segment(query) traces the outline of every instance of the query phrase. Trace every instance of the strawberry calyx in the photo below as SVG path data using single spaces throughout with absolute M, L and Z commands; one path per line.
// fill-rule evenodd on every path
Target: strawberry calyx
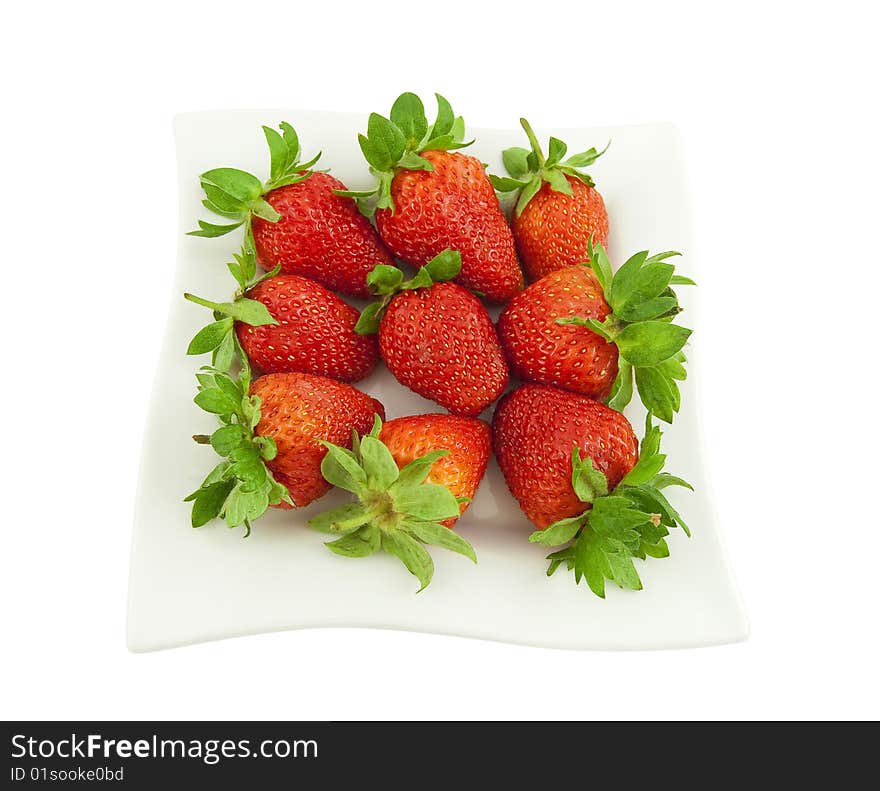
M 354 429 L 352 450 L 324 441 L 327 451 L 320 469 L 327 482 L 354 494 L 358 500 L 324 512 L 310 519 L 308 523 L 315 530 L 340 537 L 325 544 L 334 553 L 347 557 L 367 557 L 381 549 L 398 558 L 420 584 L 419 592 L 427 587 L 433 576 L 434 564 L 424 545 L 436 545 L 463 555 L 476 563 L 476 554 L 468 541 L 440 523 L 459 515 L 461 503 L 467 499 L 456 498 L 446 486 L 426 481 L 434 462 L 448 454 L 449 450 L 434 450 L 399 469 L 389 449 L 379 438 L 382 426 L 381 418 L 376 414 L 371 432 L 361 438 Z
M 252 217 L 258 217 L 269 222 L 277 222 L 281 217 L 263 197 L 269 192 L 280 187 L 304 181 L 311 175 L 313 166 L 321 156 L 320 152 L 307 162 L 301 164 L 299 139 L 293 127 L 288 122 L 280 122 L 279 127 L 281 133 L 269 127 L 262 126 L 270 152 L 270 178 L 264 183 L 254 174 L 234 168 L 215 168 L 201 174 L 200 181 L 205 197 L 202 202 L 203 206 L 215 214 L 235 221 L 230 224 L 219 225 L 198 220 L 199 228 L 187 234 L 193 236 L 212 238 L 227 234 L 245 224 L 249 234 Z
M 200 386 L 194 400 L 202 410 L 216 415 L 221 425 L 210 435 L 194 435 L 193 439 L 200 444 L 209 444 L 223 460 L 212 470 L 199 487 L 183 500 L 192 503 L 191 522 L 194 528 L 203 526 L 217 517 L 224 519 L 228 527 L 246 526 L 245 537 L 250 534 L 252 522 L 264 514 L 270 505 L 278 505 L 283 502 L 295 506 L 286 487 L 275 479 L 266 464 L 277 456 L 277 448 L 274 439 L 255 434 L 255 428 L 260 421 L 261 398 L 249 393 L 251 369 L 245 364 L 238 379 L 234 379 L 225 371 L 206 366 L 196 375 Z
M 236 357 L 243 359 L 244 353 L 242 348 L 237 344 L 234 329 L 236 321 L 253 326 L 274 325 L 280 324 L 269 312 L 264 303 L 245 297 L 243 289 L 238 289 L 231 302 L 218 303 L 184 292 L 184 299 L 210 309 L 214 320 L 199 330 L 189 343 L 187 350 L 188 355 L 212 354 L 212 368 L 225 372 L 229 372 Z M 252 283 L 252 287 L 266 279 L 277 275 L 280 270 L 280 265 Z
M 377 265 L 367 276 L 367 284 L 371 292 L 380 299 L 367 305 L 362 312 L 354 329 L 357 334 L 362 335 L 374 334 L 378 331 L 381 318 L 392 299 L 398 292 L 430 287 L 434 284 L 451 280 L 459 274 L 462 264 L 460 252 L 447 248 L 418 270 L 410 280 L 404 280 L 403 272 L 396 267 L 382 264 Z
M 686 378 L 684 347 L 693 331 L 672 322 L 682 310 L 672 285 L 696 285 L 692 279 L 675 274 L 675 267 L 666 260 L 681 253 L 670 251 L 649 255 L 649 251 L 641 251 L 633 255 L 613 274 L 604 246 L 588 241 L 589 263 L 584 263 L 596 274 L 611 312 L 602 323 L 595 318 L 572 317 L 557 318 L 555 323 L 586 327 L 617 346 L 619 354 L 619 371 L 608 400 L 608 405 L 619 411 L 632 401 L 634 384 L 645 407 L 660 419 L 671 424 L 680 407 L 680 392 L 678 383 Z
M 398 170 L 434 170 L 431 161 L 419 155 L 426 151 L 449 151 L 469 146 L 474 141 L 464 142 L 465 128 L 463 117 L 455 115 L 449 102 L 441 94 L 436 94 L 438 109 L 434 123 L 429 125 L 421 99 L 416 94 L 405 92 L 396 99 L 387 118 L 372 112 L 368 118 L 367 135 L 359 134 L 358 139 L 363 154 L 378 182 L 373 189 L 361 191 L 339 190 L 335 194 L 356 199 L 360 212 L 371 218 L 377 209 L 386 208 L 396 210 L 391 195 L 391 183 Z
M 624 589 L 639 590 L 643 587 L 632 559 L 661 558 L 670 555 L 666 539 L 671 528 L 680 527 L 688 537 L 691 531 L 661 490 L 671 486 L 693 487 L 681 478 L 662 472 L 667 457 L 660 452 L 661 430 L 654 424 L 649 411 L 638 461 L 614 489 L 609 491 L 607 477 L 595 467 L 591 458 L 583 458 L 576 444 L 572 453 L 572 487 L 580 500 L 592 506 L 579 515 L 560 520 L 530 535 L 530 542 L 550 546 L 567 545 L 547 556 L 550 563 L 546 574 L 550 577 L 563 562 L 574 574 L 577 585 L 583 578 L 594 594 L 604 599 L 606 578 Z
M 595 186 L 593 179 L 581 169 L 593 164 L 609 148 L 610 142 L 600 152 L 594 147 L 564 159 L 567 153 L 567 144 L 555 137 L 550 136 L 548 154 L 545 156 L 534 132 L 526 119 L 521 117 L 520 122 L 529 140 L 531 149 L 512 147 L 503 151 L 501 158 L 509 177 L 489 176 L 494 188 L 501 193 L 519 191 L 515 212 L 519 217 L 526 206 L 546 182 L 553 191 L 569 195 L 574 194 L 566 176 L 571 176 L 591 187 Z

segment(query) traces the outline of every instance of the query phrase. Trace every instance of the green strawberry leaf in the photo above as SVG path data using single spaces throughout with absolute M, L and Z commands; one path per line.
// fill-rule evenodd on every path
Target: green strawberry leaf
M 344 534 L 349 533 L 367 524 L 371 518 L 370 511 L 359 502 L 347 504 L 324 512 L 312 518 L 308 522 L 309 526 L 318 531 L 326 533 Z
M 679 352 L 678 354 L 673 356 L 656 366 L 662 373 L 672 380 L 681 381 L 686 379 L 687 373 L 683 364 L 686 358 L 683 352 Z
M 404 135 L 406 148 L 410 151 L 414 150 L 422 140 L 428 129 L 424 106 L 421 100 L 417 95 L 408 92 L 400 95 L 395 101 L 391 108 L 390 119 Z
M 259 436 L 254 438 L 254 444 L 258 449 L 263 460 L 270 461 L 277 457 L 277 445 L 274 439 L 268 436 Z
M 449 450 L 434 450 L 417 459 L 410 462 L 400 470 L 397 480 L 394 485 L 398 488 L 417 486 L 423 483 L 428 476 L 433 465 L 438 459 L 449 455 Z
M 200 391 L 194 398 L 194 402 L 205 411 L 220 415 L 225 415 L 232 414 L 236 411 L 238 404 L 218 388 L 209 388 Z
M 648 257 L 649 252 L 646 250 L 635 253 L 624 264 L 619 267 L 612 280 L 608 297 L 608 302 L 615 314 L 618 309 L 634 287 L 640 271 Z
M 385 302 L 374 302 L 367 305 L 361 313 L 358 320 L 355 325 L 354 330 L 357 335 L 369 335 L 378 333 L 380 323 L 381 313 L 385 306 Z
M 431 128 L 430 132 L 427 136 L 429 140 L 451 134 L 455 121 L 455 116 L 452 108 L 449 102 L 441 94 L 435 94 L 438 107 L 435 121 Z
M 578 169 L 590 166 L 601 156 L 607 151 L 610 145 L 610 140 L 600 152 L 594 146 L 586 151 L 573 155 L 564 161 L 563 165 L 573 169 Z
M 406 148 L 406 139 L 404 133 L 391 121 L 376 113 L 369 115 L 367 136 L 359 136 L 362 152 L 371 166 L 380 171 L 387 171 L 397 164 L 403 155 Z
M 575 443 L 572 454 L 572 487 L 581 502 L 590 503 L 599 498 L 605 497 L 609 491 L 607 477 L 594 467 L 592 459 L 588 457 L 582 458 L 580 450 Z
M 610 303 L 610 295 L 613 278 L 612 267 L 606 252 L 604 246 L 598 243 L 594 244 L 592 234 L 587 244 L 590 266 L 601 286 L 606 300 Z
M 520 217 L 526 206 L 542 187 L 543 181 L 539 175 L 531 179 L 522 190 L 517 201 L 515 212 L 517 217 Z
M 543 180 L 547 182 L 553 191 L 572 196 L 573 192 L 572 188 L 564 174 L 560 170 L 545 170 L 542 176 Z
M 263 125 L 263 129 L 270 151 L 270 178 L 266 185 L 266 191 L 304 179 L 309 175 L 306 171 L 317 161 L 318 157 L 305 164 L 299 164 L 300 146 L 298 137 L 293 127 L 288 122 L 282 122 L 278 125 L 283 134 Z
M 224 337 L 220 344 L 214 350 L 212 356 L 212 366 L 219 370 L 226 371 L 230 370 L 235 356 L 237 339 L 233 332 L 229 332 Z
M 449 134 L 434 138 L 426 142 L 419 150 L 423 152 L 426 151 L 444 151 L 455 150 L 470 146 L 474 141 L 463 142 L 455 135 Z
M 235 483 L 233 480 L 219 480 L 205 485 L 194 493 L 191 517 L 192 527 L 197 528 L 202 526 L 217 517 L 220 513 L 227 498 Z
M 218 428 L 211 436 L 210 443 L 219 456 L 227 456 L 240 444 L 245 441 L 247 437 L 247 433 L 241 425 L 237 424 L 230 424 Z
M 425 587 L 433 575 L 433 563 L 421 544 L 435 545 L 459 553 L 476 561 L 475 553 L 469 543 L 439 522 L 460 516 L 461 502 L 446 487 L 426 480 L 434 463 L 450 451 L 440 449 L 430 452 L 399 469 L 389 449 L 379 438 L 382 428 L 381 418 L 376 414 L 371 432 L 362 437 L 353 431 L 351 450 L 325 442 L 327 453 L 322 463 L 322 472 L 328 482 L 354 493 L 358 501 L 318 514 L 308 522 L 311 527 L 325 533 L 345 533 L 346 541 L 333 542 L 327 546 L 336 553 L 352 557 L 363 557 L 381 548 L 399 558 Z
M 400 559 L 409 572 L 417 578 L 421 585 L 418 592 L 424 590 L 431 581 L 434 571 L 434 565 L 431 557 L 421 544 L 403 530 L 394 529 L 381 533 L 381 545 L 384 550 Z
M 650 320 L 673 315 L 679 311 L 677 297 L 664 295 L 655 297 L 641 302 L 635 302 L 624 305 L 615 315 L 626 322 L 632 323 Z
M 690 329 L 658 320 L 650 320 L 627 325 L 616 336 L 616 342 L 623 358 L 636 367 L 655 366 L 678 353 L 682 349 L 692 332 Z
M 520 180 L 512 178 L 495 176 L 496 175 L 489 174 L 489 178 L 495 190 L 499 192 L 510 192 L 521 189 L 528 185 L 527 181 Z
M 262 198 L 255 198 L 250 205 L 250 210 L 253 215 L 269 222 L 275 223 L 282 217 L 267 201 Z
M 426 544 L 439 546 L 462 555 L 477 563 L 477 558 L 473 547 L 463 538 L 451 529 L 441 524 L 434 522 L 407 521 L 405 524 L 416 538 Z
M 251 490 L 245 489 L 240 482 L 229 495 L 224 505 L 224 517 L 228 527 L 236 527 L 258 519 L 269 508 L 269 500 L 267 492 L 262 488 Z
M 241 298 L 232 303 L 231 312 L 231 316 L 236 320 L 253 326 L 274 325 L 280 324 L 269 312 L 265 305 L 261 302 L 247 298 Z
M 585 523 L 586 519 L 583 513 L 576 516 L 562 519 L 555 522 L 542 530 L 535 531 L 528 536 L 531 543 L 538 543 L 547 546 L 559 546 L 567 543 L 573 539 Z
M 375 553 L 381 546 L 381 536 L 379 530 L 370 526 L 365 526 L 332 542 L 326 542 L 325 546 L 336 554 L 346 557 L 366 557 Z
M 660 369 L 655 367 L 636 367 L 635 372 L 636 384 L 641 401 L 649 411 L 662 420 L 668 423 L 672 423 L 680 402 L 680 397 L 677 385 L 672 379 L 664 375 Z
M 261 181 L 251 174 L 235 168 L 217 168 L 205 172 L 200 177 L 202 185 L 209 185 L 240 204 L 245 205 L 261 196 L 263 191 Z
M 213 322 L 204 327 L 193 337 L 188 346 L 187 351 L 187 355 L 197 355 L 206 353 L 212 351 L 218 347 L 227 335 L 231 332 L 233 325 L 233 320 L 230 318 L 226 318 Z
M 289 151 L 288 146 L 283 137 L 275 130 L 266 126 L 262 127 L 270 152 L 270 182 L 278 179 L 286 172 L 289 166 Z
M 217 303 L 186 293 L 183 295 L 187 300 L 211 309 L 214 313 L 228 317 L 228 321 L 240 321 L 254 326 L 269 325 L 275 325 L 279 323 L 269 312 L 265 305 L 258 301 L 247 298 L 241 297 L 230 303 Z
M 567 152 L 567 145 L 562 141 L 557 138 L 551 136 L 549 139 L 548 156 L 544 166 L 550 168 L 560 162 Z
M 629 472 L 621 479 L 621 485 L 638 485 L 649 481 L 661 471 L 665 463 L 666 455 L 659 452 L 662 433 L 659 427 L 653 425 L 652 415 L 649 411 L 646 417 L 645 431 L 640 446 L 639 459 Z
M 618 362 L 618 374 L 612 386 L 608 401 L 608 406 L 617 411 L 621 411 L 631 402 L 633 394 L 633 369 L 631 364 L 621 358 Z
M 244 220 L 230 224 L 221 225 L 213 224 L 198 219 L 199 230 L 191 231 L 186 235 L 208 238 L 215 238 L 230 233 L 244 224 Z
M 512 179 L 522 184 L 524 179 L 529 175 L 528 156 L 529 152 L 527 149 L 519 147 L 513 147 L 502 151 L 502 157 L 503 165 Z
M 374 268 L 367 276 L 366 281 L 371 292 L 377 295 L 381 295 L 392 294 L 399 290 L 404 279 L 402 271 L 398 268 L 390 265 L 378 264 Z
M 320 441 L 328 450 L 322 461 L 321 470 L 324 479 L 333 485 L 355 494 L 361 493 L 367 485 L 367 473 L 350 451 L 325 441 Z
M 460 273 L 462 265 L 461 253 L 447 248 L 430 260 L 423 268 L 430 276 L 432 283 L 448 281 L 454 278 Z
M 692 491 L 694 490 L 693 486 L 686 481 L 676 476 L 666 473 L 661 472 L 654 476 L 648 483 L 657 490 L 661 490 L 670 486 L 678 486 L 686 488 Z
M 418 170 L 433 171 L 434 168 L 430 161 L 413 152 L 409 151 L 402 156 L 398 163 L 398 167 L 409 170 Z
M 440 521 L 458 516 L 460 511 L 459 505 L 455 497 L 445 486 L 431 483 L 424 483 L 415 489 L 409 487 L 394 489 L 392 496 L 393 502 L 397 510 L 417 519 L 429 521 Z
M 399 470 L 390 451 L 380 440 L 369 435 L 363 438 L 360 443 L 360 454 L 362 467 L 366 475 L 366 486 L 371 489 L 378 490 L 388 489 L 399 478 Z

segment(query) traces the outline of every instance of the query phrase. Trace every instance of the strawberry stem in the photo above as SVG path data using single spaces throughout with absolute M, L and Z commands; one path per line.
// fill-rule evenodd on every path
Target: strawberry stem
M 221 305 L 217 303 L 209 301 L 189 293 L 184 293 L 184 298 L 190 301 L 210 309 L 221 312 L 226 312 L 225 308 Z
M 546 161 L 546 160 L 536 136 L 529 123 L 525 118 L 520 118 L 520 122 L 529 140 L 532 150 L 536 157 L 539 168 L 543 167 Z

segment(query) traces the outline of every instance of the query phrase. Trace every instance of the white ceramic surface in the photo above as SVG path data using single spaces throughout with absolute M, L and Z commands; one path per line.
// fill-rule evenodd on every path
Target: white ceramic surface
M 723 548 L 702 461 L 699 409 L 694 383 L 700 373 L 698 289 L 679 288 L 688 324 L 697 330 L 689 347 L 690 375 L 683 388 L 683 411 L 663 435 L 669 470 L 693 482 L 697 491 L 666 490 L 693 529 L 693 539 L 673 531 L 670 558 L 636 563 L 645 588 L 640 592 L 621 591 L 609 582 L 604 602 L 562 569 L 547 579 L 545 549 L 526 541 L 531 528 L 507 490 L 493 459 L 472 505 L 456 527 L 475 547 L 480 564 L 432 547 L 437 572 L 429 588 L 416 596 L 418 585 L 397 560 L 381 554 L 365 559 L 340 558 L 322 547 L 323 536 L 304 527 L 308 516 L 342 501 L 336 491 L 300 512 L 273 512 L 259 521 L 248 539 L 218 522 L 194 531 L 189 525 L 189 506 L 181 501 L 215 463 L 212 450 L 191 442 L 192 433 L 210 433 L 214 419 L 193 405 L 195 369 L 205 360 L 185 356 L 186 343 L 204 321 L 206 311 L 181 299 L 184 289 L 218 301 L 231 293 L 233 282 L 223 264 L 239 242 L 237 234 L 212 240 L 184 236 L 202 216 L 198 173 L 223 164 L 266 174 L 269 158 L 260 127 L 288 119 L 297 128 L 306 157 L 321 148 L 321 164 L 356 189 L 371 183 L 355 137 L 366 125 L 365 115 L 288 110 L 196 112 L 175 120 L 180 188 L 180 241 L 176 282 L 146 430 L 135 517 L 129 598 L 128 643 L 133 651 L 147 651 L 259 632 L 316 627 L 370 627 L 429 632 L 569 649 L 656 649 L 720 644 L 743 640 L 749 631 Z M 590 169 L 606 200 L 611 222 L 610 255 L 616 265 L 638 249 L 681 249 L 680 271 L 699 280 L 692 244 L 685 171 L 678 132 L 670 125 L 633 126 L 553 130 L 574 152 L 612 140 L 610 150 Z M 403 388 L 381 367 L 359 386 L 385 403 L 388 419 L 438 408 Z M 469 150 L 500 173 L 500 150 L 524 143 L 522 131 L 470 129 L 477 141 Z M 641 434 L 643 412 L 635 407 L 628 414 Z

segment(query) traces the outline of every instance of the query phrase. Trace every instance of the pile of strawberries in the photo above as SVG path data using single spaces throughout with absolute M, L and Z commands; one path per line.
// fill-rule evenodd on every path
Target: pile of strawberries
M 377 183 L 373 190 L 354 192 L 327 172 L 313 169 L 318 157 L 301 163 L 298 135 L 288 123 L 263 130 L 272 156 L 268 181 L 234 168 L 217 168 L 201 175 L 205 207 L 229 222 L 201 222 L 195 236 L 216 237 L 242 229 L 242 248 L 226 266 L 239 286 L 229 303 L 184 295 L 212 311 L 212 320 L 190 342 L 188 354 L 211 354 L 211 364 L 199 370 L 196 404 L 219 419 L 218 429 L 195 440 L 212 446 L 221 459 L 191 496 L 193 527 L 218 518 L 247 530 L 269 507 L 302 508 L 337 486 L 353 494 L 351 502 L 310 519 L 311 528 L 336 536 L 326 545 L 339 555 L 362 558 L 381 549 L 398 557 L 424 588 L 431 581 L 434 566 L 426 545 L 438 545 L 477 560 L 472 546 L 451 528 L 475 495 L 493 450 L 511 492 L 536 529 L 529 540 L 553 547 L 548 575 L 562 563 L 601 597 L 608 579 L 629 590 L 642 588 L 633 559 L 666 556 L 669 529 L 686 526 L 662 492 L 666 486 L 689 484 L 665 472 L 656 417 L 670 423 L 678 411 L 689 330 L 674 323 L 680 308 L 673 286 L 692 283 L 674 272 L 671 253 L 638 252 L 613 272 L 605 248 L 610 225 L 602 197 L 584 169 L 605 152 L 594 149 L 568 156 L 565 143 L 551 136 L 546 156 L 526 120 L 521 120 L 530 145 L 502 152 L 508 176 L 489 176 L 480 160 L 465 154 L 465 124 L 439 94 L 436 120 L 429 125 L 421 99 L 407 92 L 395 101 L 388 118 L 372 113 L 359 145 Z M 385 420 L 384 405 L 352 386 L 372 373 L 380 359 L 400 383 L 447 411 Z M 622 411 L 636 392 L 649 411 L 641 444 Z M 496 326 L 483 302 L 503 306 Z M 509 221 L 496 192 L 511 194 Z M 360 311 L 338 295 L 369 301 Z M 491 425 L 478 417 L 497 402 Z M 522 382 L 508 391 L 511 375 Z

